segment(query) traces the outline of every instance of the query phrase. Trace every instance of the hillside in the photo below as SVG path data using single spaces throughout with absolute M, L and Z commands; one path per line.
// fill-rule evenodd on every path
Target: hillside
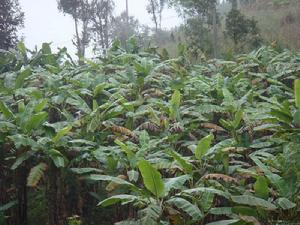
M 250 17 L 254 17 L 258 22 L 259 27 L 262 35 L 264 39 L 270 42 L 277 41 L 279 45 L 293 49 L 300 49 L 300 1 L 298 0 L 281 1 L 277 0 L 257 0 L 256 3 L 250 4 L 242 4 L 242 10 L 246 15 Z

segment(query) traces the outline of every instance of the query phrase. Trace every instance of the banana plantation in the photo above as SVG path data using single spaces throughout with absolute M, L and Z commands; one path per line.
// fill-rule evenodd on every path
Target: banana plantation
M 288 50 L 278 51 L 272 47 L 265 46 L 248 54 L 238 55 L 229 61 L 204 59 L 197 65 L 191 64 L 183 48 L 178 58 L 170 59 L 154 49 L 140 50 L 132 39 L 124 51 L 116 41 L 105 57 L 85 61 L 78 65 L 63 48 L 53 54 L 49 44 L 44 44 L 40 50 L 30 51 L 21 43 L 16 50 L 0 51 L 0 225 L 212 225 L 258 225 L 297 224 L 300 220 L 300 79 L 300 54 Z

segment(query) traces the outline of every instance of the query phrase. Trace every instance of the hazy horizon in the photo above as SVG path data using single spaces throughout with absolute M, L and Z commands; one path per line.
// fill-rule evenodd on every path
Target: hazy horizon
M 75 48 L 72 43 L 72 39 L 74 34 L 74 26 L 72 18 L 68 15 L 65 15 L 58 10 L 56 0 L 42 0 L 38 1 L 26 0 L 20 0 L 20 2 L 22 9 L 25 14 L 25 28 L 19 31 L 25 38 L 25 43 L 28 48 L 32 49 L 36 46 L 40 47 L 43 42 L 52 42 L 52 47 L 56 49 L 58 47 L 67 47 L 70 53 L 73 54 L 76 52 Z M 141 24 L 145 24 L 153 28 L 154 24 L 151 20 L 151 16 L 146 11 L 147 0 L 129 0 L 129 14 L 139 20 Z M 164 28 L 170 28 L 179 25 L 181 20 L 174 9 L 169 9 L 167 7 L 163 13 L 162 26 Z M 125 0 L 115 0 L 116 9 L 114 14 L 117 15 L 124 11 L 126 7 Z

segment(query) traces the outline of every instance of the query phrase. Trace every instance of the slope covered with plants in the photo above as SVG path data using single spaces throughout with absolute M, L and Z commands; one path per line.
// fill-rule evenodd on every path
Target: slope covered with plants
M 238 55 L 234 61 L 210 60 L 197 65 L 190 64 L 185 56 L 185 50 L 181 49 L 179 58 L 168 59 L 151 49 L 140 51 L 131 39 L 128 51 L 121 49 L 116 41 L 106 58 L 89 61 L 80 66 L 76 65 L 63 49 L 54 54 L 46 43 L 39 52 L 30 52 L 20 43 L 16 51 L 2 51 L 0 57 L 0 197 L 0 224 L 47 224 L 51 225 L 72 224 L 137 224 L 142 225 L 169 224 L 173 225 L 192 224 L 276 224 L 299 221 L 300 161 L 300 80 L 298 80 L 300 68 L 300 54 L 289 51 L 278 52 L 270 47 L 263 47 L 246 55 Z

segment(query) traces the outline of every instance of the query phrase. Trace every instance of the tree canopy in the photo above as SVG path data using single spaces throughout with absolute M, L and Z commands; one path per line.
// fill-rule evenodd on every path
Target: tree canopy
M 21 10 L 18 0 L 1 0 L 0 3 L 0 49 L 8 49 L 15 46 L 17 42 L 19 39 L 18 34 L 18 30 L 23 27 L 24 18 L 24 14 Z

